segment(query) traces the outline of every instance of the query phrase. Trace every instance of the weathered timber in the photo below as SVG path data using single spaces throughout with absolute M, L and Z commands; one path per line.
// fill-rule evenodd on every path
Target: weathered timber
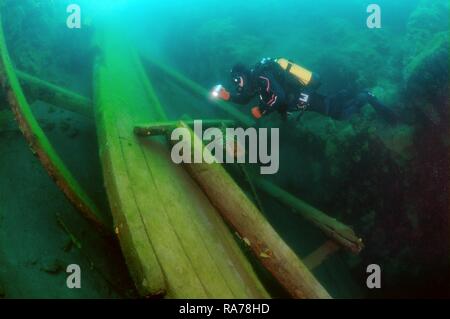
M 80 114 L 87 117 L 92 117 L 92 101 L 89 99 L 81 95 L 33 76 L 21 71 L 17 70 L 16 71 L 17 76 L 28 99 L 35 100 L 40 100 L 62 108 L 72 112 Z
M 36 120 L 32 112 L 21 87 L 9 55 L 4 37 L 2 21 L 0 13 L 0 77 L 1 87 L 6 94 L 7 100 L 13 112 L 21 130 L 28 142 L 32 150 L 37 156 L 49 174 L 74 206 L 89 220 L 106 233 L 111 229 L 108 222 L 71 173 L 56 152 Z
M 260 177 L 255 177 L 254 181 L 257 187 L 287 206 L 294 208 L 294 212 L 296 212 L 306 219 L 313 223 L 327 235 L 342 246 L 353 253 L 357 254 L 362 250 L 364 246 L 361 238 L 358 237 L 350 227 L 329 216 L 277 186 Z
M 170 298 L 264 298 L 269 297 L 224 221 L 197 184 L 182 167 L 172 162 L 166 138 L 156 136 L 143 140 L 134 134 L 134 128 L 138 123 L 167 121 L 165 114 L 132 46 L 117 28 L 108 26 L 98 37 L 103 54 L 96 67 L 94 79 L 94 109 L 100 148 L 100 155 L 106 187 L 112 211 L 117 234 L 133 279 L 141 295 L 163 294 Z

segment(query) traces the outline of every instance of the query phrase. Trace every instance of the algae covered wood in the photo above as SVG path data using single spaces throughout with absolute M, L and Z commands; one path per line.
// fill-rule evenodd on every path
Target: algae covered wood
M 198 186 L 182 167 L 173 163 L 165 137 L 154 137 L 144 140 L 134 134 L 134 128 L 138 123 L 168 121 L 144 72 L 137 55 L 119 30 L 107 27 L 103 32 L 99 31 L 98 40 L 103 53 L 95 69 L 94 108 L 105 184 L 112 210 L 116 231 L 132 276 L 141 295 L 163 294 L 170 298 L 260 298 L 268 295 L 221 217 Z
M 297 198 L 286 191 L 262 178 L 255 178 L 254 181 L 257 187 L 259 188 L 282 203 L 291 207 L 300 215 L 314 224 L 320 229 L 329 237 L 346 249 L 354 254 L 358 254 L 363 249 L 364 245 L 362 239 L 358 237 L 350 227 L 329 216 L 305 202 Z
M 91 100 L 81 95 L 56 85 L 40 79 L 24 72 L 16 70 L 17 77 L 22 85 L 23 89 L 27 94 L 30 99 L 38 99 L 60 107 L 65 109 L 88 117 L 92 117 L 92 104 Z
M 329 294 L 292 250 L 282 239 L 253 203 L 248 198 L 220 163 L 215 162 L 211 164 L 203 163 L 184 163 L 188 170 L 207 195 L 216 208 L 220 211 L 223 217 L 239 234 L 263 265 L 290 294 L 294 298 L 330 298 Z M 190 130 L 192 153 L 199 152 L 204 156 L 212 159 L 213 155 L 204 147 L 202 142 L 184 122 L 180 122 L 179 127 Z
M 36 120 L 32 112 L 20 85 L 9 55 L 6 44 L 3 31 L 2 19 L 0 13 L 0 80 L 2 88 L 6 94 L 7 100 L 15 116 L 20 128 L 28 142 L 31 148 L 36 154 L 46 170 L 66 196 L 87 219 L 91 221 L 106 233 L 110 230 L 109 222 L 101 213 L 95 204 L 85 192 L 65 165 L 54 149 L 43 131 Z

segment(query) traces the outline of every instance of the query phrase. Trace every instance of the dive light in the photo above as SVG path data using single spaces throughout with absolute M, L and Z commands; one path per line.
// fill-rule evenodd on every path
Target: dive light
M 213 88 L 212 93 L 211 93 L 214 98 L 218 98 L 220 94 L 221 90 L 222 92 L 223 87 L 220 83 L 219 85 L 217 85 Z

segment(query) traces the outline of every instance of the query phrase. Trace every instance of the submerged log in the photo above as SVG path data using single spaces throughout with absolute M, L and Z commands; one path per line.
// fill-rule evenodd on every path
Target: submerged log
M 186 164 L 187 169 L 204 191 L 214 206 L 218 209 L 225 220 L 233 227 L 263 265 L 290 294 L 294 298 L 330 298 L 329 294 L 292 250 L 282 239 L 260 212 L 226 171 L 222 165 L 218 163 L 208 164 L 204 163 Z M 209 157 L 213 157 L 203 145 L 202 141 L 190 129 L 192 142 L 192 152 L 198 150 Z M 185 122 L 180 122 L 179 127 L 189 129 Z
M 21 71 L 16 70 L 17 77 L 18 77 L 23 89 L 29 99 L 41 100 L 75 113 L 77 113 L 87 117 L 93 117 L 92 104 L 91 100 L 81 95 L 33 76 Z
M 101 213 L 95 204 L 82 188 L 60 158 L 36 120 L 25 97 L 14 69 L 8 52 L 4 36 L 1 15 L 0 13 L 0 78 L 1 88 L 5 91 L 7 98 L 9 104 L 21 129 L 31 148 L 35 153 L 49 174 L 74 206 L 89 220 L 106 233 L 109 233 L 111 229 L 106 219 Z

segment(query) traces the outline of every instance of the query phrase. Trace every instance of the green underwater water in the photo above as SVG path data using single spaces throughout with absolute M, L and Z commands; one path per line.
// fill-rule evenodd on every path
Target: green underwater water
M 162 61 L 207 89 L 219 83 L 229 84 L 229 69 L 238 61 L 252 66 L 264 57 L 286 57 L 321 75 L 321 94 L 330 95 L 350 85 L 360 89 L 370 89 L 389 107 L 400 115 L 401 123 L 395 126 L 389 125 L 368 105 L 349 120 L 339 121 L 309 111 L 298 121 L 283 122 L 277 113 L 261 120 L 260 127 L 280 127 L 280 170 L 276 175 L 264 177 L 353 228 L 364 239 L 365 249 L 357 256 L 339 250 L 313 272 L 334 298 L 417 297 L 450 297 L 449 175 L 448 92 L 449 88 L 448 21 L 448 0 L 377 1 L 382 10 L 382 29 L 369 29 L 366 25 L 368 1 L 357 0 L 335 1 L 169 1 L 165 2 L 112 0 L 81 1 L 5 1 L 0 3 L 7 45 L 16 68 L 89 97 L 92 97 L 92 69 L 95 56 L 103 54 L 95 39 L 98 21 L 107 20 L 128 32 L 142 55 L 146 71 L 169 118 L 176 119 L 186 115 L 195 118 L 225 118 L 230 117 L 207 99 L 193 96 L 189 90 L 173 82 L 160 70 L 145 62 L 148 58 Z M 118 247 L 101 244 L 89 225 L 80 218 L 33 157 L 8 112 L 6 103 L 0 100 L 0 248 L 0 297 L 133 297 L 134 292 Z M 36 117 L 67 164 L 100 207 L 108 206 L 103 187 L 93 121 L 36 101 L 32 106 Z M 264 213 L 274 227 L 302 259 L 328 240 L 321 231 L 266 194 L 259 193 Z M 61 265 L 74 260 L 91 269 L 80 292 L 60 288 L 66 277 Z M 82 29 L 73 31 L 66 27 L 66 6 L 76 2 L 82 7 Z M 373 263 L 380 264 L 382 271 L 382 289 L 369 290 L 366 286 L 366 266 Z M 61 217 L 84 248 L 71 247 L 66 228 L 59 226 Z M 245 191 L 253 198 L 250 185 L 237 171 L 228 169 Z M 275 297 L 287 296 L 261 269 L 262 274 Z M 249 115 L 250 106 L 228 106 Z M 119 278 L 113 286 L 111 278 Z

